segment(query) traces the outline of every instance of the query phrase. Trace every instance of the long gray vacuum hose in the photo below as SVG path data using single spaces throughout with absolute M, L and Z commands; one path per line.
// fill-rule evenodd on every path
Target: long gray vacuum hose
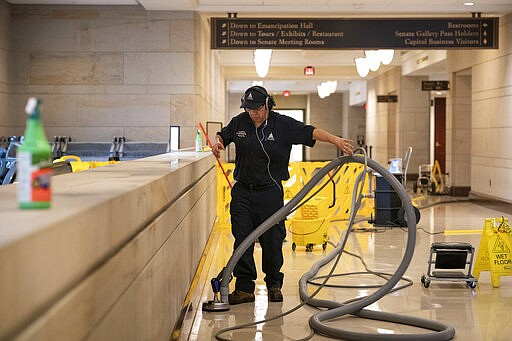
M 376 311 L 369 310 L 364 308 L 385 296 L 400 280 L 410 263 L 414 252 L 416 233 L 416 216 L 409 196 L 400 182 L 380 164 L 371 159 L 367 159 L 359 154 L 348 157 L 344 156 L 333 160 L 313 176 L 309 182 L 285 205 L 254 230 L 236 249 L 225 267 L 220 285 L 221 302 L 228 302 L 229 290 L 229 281 L 235 265 L 244 253 L 257 238 L 288 215 L 314 187 L 320 181 L 333 169 L 347 163 L 354 162 L 368 165 L 372 169 L 378 172 L 393 188 L 400 198 L 405 209 L 408 225 L 408 235 L 406 249 L 402 260 L 396 271 L 381 288 L 364 298 L 345 305 L 335 302 L 311 298 L 307 293 L 307 281 L 316 275 L 322 266 L 328 263 L 344 249 L 344 242 L 339 244 L 332 252 L 314 264 L 312 268 L 300 278 L 299 285 L 300 297 L 310 305 L 327 308 L 330 310 L 318 313 L 311 317 L 309 321 L 310 327 L 320 334 L 340 339 L 353 340 L 450 340 L 455 334 L 454 328 L 435 321 L 414 317 Z M 360 317 L 410 325 L 435 331 L 434 333 L 394 334 L 370 334 L 346 331 L 323 324 L 322 322 L 348 314 L 356 315 Z M 353 209 L 350 216 L 352 221 L 357 210 Z

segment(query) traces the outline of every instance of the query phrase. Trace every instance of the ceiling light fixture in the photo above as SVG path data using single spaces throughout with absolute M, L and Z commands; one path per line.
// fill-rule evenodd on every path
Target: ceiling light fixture
M 367 60 L 368 66 L 371 71 L 376 71 L 379 69 L 380 65 L 380 57 L 377 52 L 376 50 L 368 50 L 364 52 Z
M 268 74 L 270 62 L 272 54 L 272 49 L 256 49 L 254 52 L 254 62 L 256 70 L 256 74 L 257 73 L 259 77 L 263 78 Z
M 464 2 L 463 5 L 466 6 L 474 6 L 474 2 Z
M 331 81 L 323 82 L 319 85 L 317 85 L 317 91 L 320 98 L 322 99 L 328 96 L 336 91 L 337 85 L 337 81 L 335 80 L 336 81 Z
M 379 57 L 380 61 L 383 65 L 388 65 L 392 62 L 394 55 L 394 50 L 390 49 L 380 49 L 376 51 Z
M 357 72 L 359 76 L 364 78 L 365 77 L 367 76 L 369 72 L 369 68 L 367 60 L 365 57 L 359 57 L 361 58 L 356 58 L 354 59 L 356 67 Z
M 359 76 L 364 78 L 368 75 L 369 71 L 377 71 L 380 67 L 381 64 L 385 65 L 389 65 L 392 61 L 394 56 L 394 50 L 390 49 L 381 49 L 377 50 L 370 50 L 364 51 L 366 57 L 355 58 L 354 60 L 358 74 Z

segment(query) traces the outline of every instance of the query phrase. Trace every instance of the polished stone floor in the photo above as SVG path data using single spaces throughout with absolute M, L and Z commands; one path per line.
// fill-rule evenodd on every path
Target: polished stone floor
M 512 340 L 512 276 L 501 276 L 499 288 L 492 287 L 489 271 L 481 272 L 475 289 L 468 287 L 465 280 L 453 281 L 439 281 L 434 277 L 427 289 L 419 280 L 427 271 L 431 243 L 446 242 L 469 243 L 474 247 L 476 260 L 485 218 L 498 218 L 503 216 L 512 221 L 512 206 L 508 204 L 495 204 L 490 201 L 442 196 L 419 196 L 414 200 L 421 213 L 421 219 L 418 224 L 414 256 L 404 276 L 413 281 L 412 285 L 387 295 L 370 305 L 369 309 L 425 318 L 453 326 L 455 330 L 454 340 L 478 340 L 501 341 Z M 202 263 L 202 269 L 191 289 L 190 302 L 187 307 L 180 333 L 175 333 L 175 340 L 215 340 L 215 335 L 220 329 L 277 316 L 287 312 L 300 304 L 298 280 L 316 261 L 332 251 L 333 247 L 329 243 L 325 252 L 320 245 L 315 245 L 310 253 L 300 244 L 292 251 L 293 236 L 289 233 L 283 246 L 285 261 L 283 269 L 286 279 L 283 287 L 284 303 L 269 303 L 260 265 L 261 249 L 256 243 L 255 258 L 258 268 L 258 276 L 255 302 L 233 306 L 226 312 L 202 312 L 201 303 L 213 299 L 209 282 L 226 264 L 232 252 L 232 239 L 229 228 L 216 226 L 209 242 L 207 254 Z M 407 229 L 396 227 L 375 227 L 365 221 L 353 226 L 345 250 L 362 257 L 369 270 L 393 273 L 401 260 L 406 243 Z M 307 321 L 318 309 L 305 306 L 289 314 L 258 325 L 221 334 L 222 338 L 236 340 L 298 340 L 306 337 L 312 332 Z M 424 333 L 429 332 L 415 327 L 348 316 L 327 322 L 331 325 L 348 330 L 381 334 Z M 371 293 L 378 289 L 324 287 L 316 297 L 341 302 Z M 329 284 L 360 286 L 382 284 L 384 280 L 368 273 L 351 276 L 338 276 L 329 280 Z M 344 253 L 334 273 L 365 271 L 365 267 L 357 257 Z M 337 243 L 346 227 L 346 222 L 334 221 L 328 228 L 329 242 Z M 329 340 L 330 338 L 315 334 L 311 340 Z M 328 266 L 320 272 L 325 275 L 332 268 Z M 317 287 L 309 286 L 310 293 Z

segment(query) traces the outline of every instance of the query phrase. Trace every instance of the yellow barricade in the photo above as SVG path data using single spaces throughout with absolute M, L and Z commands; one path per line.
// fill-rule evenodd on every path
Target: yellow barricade
M 75 155 L 67 155 L 53 161 L 55 162 L 68 162 L 71 166 L 72 172 L 78 172 L 95 168 L 113 164 L 121 162 L 119 161 L 81 161 L 81 158 Z
M 478 279 L 481 271 L 490 271 L 492 287 L 498 288 L 500 284 L 499 278 L 502 276 L 512 276 L 512 231 L 507 218 L 502 217 L 500 218 L 486 218 L 481 238 L 476 261 L 473 273 L 474 277 Z
M 348 219 L 350 211 L 353 190 L 356 178 L 362 170 L 363 171 L 364 166 L 358 163 L 350 163 L 344 165 L 340 171 L 333 177 L 326 177 L 309 193 L 311 194 L 325 185 L 325 187 L 316 194 L 316 197 L 325 198 L 328 205 L 327 209 L 322 209 L 321 215 L 317 218 L 344 219 Z M 315 174 L 329 162 L 291 162 L 289 166 L 290 179 L 283 183 L 284 196 L 285 200 L 289 200 L 294 197 Z M 230 188 L 219 166 L 217 164 L 217 213 L 220 225 L 229 224 L 230 217 L 229 212 L 229 206 L 231 199 Z M 357 214 L 370 217 L 374 210 L 374 204 L 373 199 L 365 198 Z M 229 180 L 234 183 L 233 175 L 234 167 L 234 163 L 223 163 L 224 169 L 228 175 Z M 367 176 L 363 193 L 368 193 L 368 183 L 370 177 Z
M 229 209 L 231 198 L 231 189 L 218 163 L 216 167 L 217 171 L 217 212 L 218 222 L 219 226 L 224 227 L 230 227 L 230 214 Z M 223 167 L 228 176 L 228 178 L 232 185 L 234 184 L 233 171 L 234 173 L 234 163 L 223 163 Z

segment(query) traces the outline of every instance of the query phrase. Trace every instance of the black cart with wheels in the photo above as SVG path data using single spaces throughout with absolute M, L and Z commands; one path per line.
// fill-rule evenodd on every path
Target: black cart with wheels
M 425 288 L 429 287 L 431 281 L 435 280 L 444 281 L 458 281 L 465 282 L 471 288 L 475 288 L 477 283 L 476 278 L 471 275 L 472 266 L 474 255 L 474 248 L 468 243 L 442 242 L 432 243 L 430 250 L 430 254 L 427 273 L 421 276 L 421 281 Z

